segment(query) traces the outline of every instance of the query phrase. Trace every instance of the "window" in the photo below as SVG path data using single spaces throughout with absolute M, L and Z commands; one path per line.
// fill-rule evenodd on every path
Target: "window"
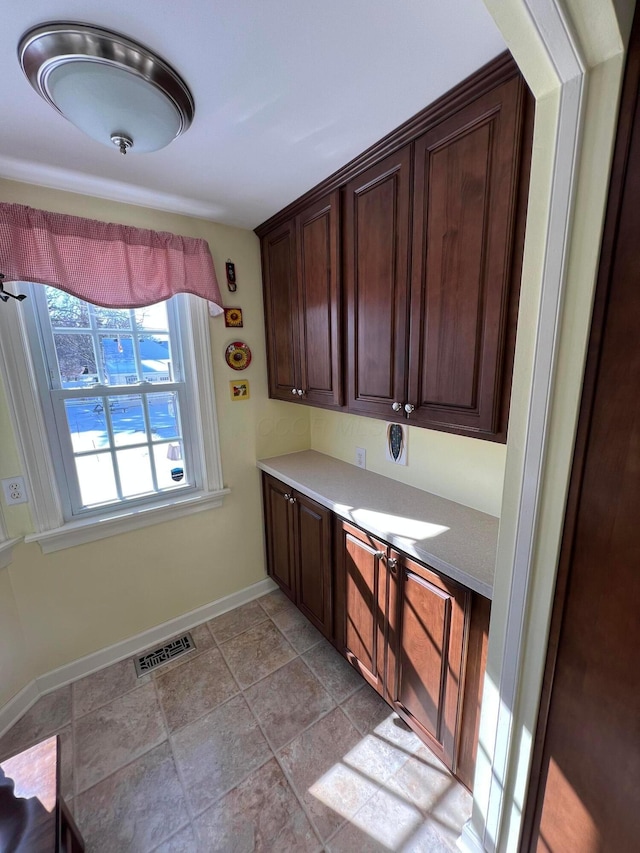
M 223 493 L 211 372 L 206 305 L 204 300 L 182 294 L 162 303 L 139 309 L 114 309 L 97 307 L 55 288 L 41 285 L 24 285 L 29 298 L 18 309 L 19 329 L 12 329 L 5 311 L 0 334 L 6 363 L 5 374 L 31 486 L 37 532 L 26 540 L 39 540 L 46 551 L 220 504 Z M 31 375 L 32 399 L 28 399 L 24 386 L 27 375 Z

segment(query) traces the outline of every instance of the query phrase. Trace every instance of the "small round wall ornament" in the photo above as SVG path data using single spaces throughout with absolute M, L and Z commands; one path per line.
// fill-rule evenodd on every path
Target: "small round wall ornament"
M 230 368 L 236 370 L 242 370 L 248 367 L 251 362 L 252 355 L 249 346 L 245 343 L 241 341 L 235 341 L 228 345 L 225 351 L 225 359 Z

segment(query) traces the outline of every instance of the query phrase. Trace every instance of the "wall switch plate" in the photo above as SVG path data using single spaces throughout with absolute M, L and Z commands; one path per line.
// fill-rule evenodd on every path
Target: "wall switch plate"
M 364 448 L 356 447 L 355 460 L 355 464 L 359 467 L 365 469 L 366 467 L 366 451 Z
M 24 478 L 19 476 L 1 480 L 5 501 L 9 505 L 14 505 L 28 502 Z

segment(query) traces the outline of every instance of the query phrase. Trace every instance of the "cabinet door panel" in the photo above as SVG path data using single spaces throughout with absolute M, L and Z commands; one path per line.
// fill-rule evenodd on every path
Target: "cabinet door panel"
M 478 99 L 419 138 L 415 144 L 414 177 L 414 211 L 409 378 L 409 400 L 416 408 L 411 418 L 422 425 L 461 427 L 477 433 L 495 434 L 501 430 L 503 366 L 512 272 L 512 262 L 520 156 L 519 131 L 524 115 L 525 85 L 518 79 L 514 79 Z
M 266 537 L 267 569 L 268 573 L 291 599 L 295 601 L 296 588 L 295 579 L 293 543 L 293 528 L 290 517 L 291 513 L 289 501 L 283 496 L 288 492 L 286 486 L 268 475 L 263 474 L 263 487 L 264 507 L 266 523 Z
M 384 681 L 384 652 L 386 608 L 387 574 L 385 563 L 378 555 L 386 552 L 386 547 L 357 528 L 343 522 L 338 525 L 337 562 L 337 574 L 336 583 L 340 586 L 339 593 L 342 598 L 338 638 L 344 654 L 374 688 L 382 693 Z
M 449 766 L 453 768 L 456 748 L 466 615 L 468 608 L 468 594 L 460 587 L 443 579 L 423 566 L 394 552 L 394 556 L 398 561 L 396 606 L 390 620 L 389 637 L 394 648 L 388 675 L 390 700 L 398 712 L 426 735 L 430 744 Z
M 295 235 L 295 221 L 290 220 L 263 238 L 262 246 L 269 389 L 270 397 L 291 401 L 298 399 L 291 391 L 300 387 L 299 372 L 297 368 L 299 361 L 299 341 Z
M 333 623 L 332 616 L 332 585 L 331 512 L 314 501 L 296 492 L 297 520 L 296 542 L 297 556 L 297 603 L 299 608 L 316 627 L 331 639 Z
M 349 355 L 348 406 L 351 411 L 395 417 L 390 404 L 404 401 L 407 336 L 408 259 L 410 147 L 380 162 L 349 183 L 345 193 L 345 267 L 348 313 L 348 349 Z
M 300 307 L 300 334 L 301 384 L 308 402 L 314 404 L 340 406 L 342 399 L 338 233 L 339 225 L 339 194 L 337 190 L 325 199 L 307 209 L 297 217 L 298 269 Z

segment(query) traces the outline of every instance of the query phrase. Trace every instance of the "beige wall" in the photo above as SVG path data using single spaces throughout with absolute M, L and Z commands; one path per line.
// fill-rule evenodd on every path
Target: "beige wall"
M 222 316 L 211 320 L 212 355 L 225 485 L 232 489 L 221 508 L 43 556 L 36 544 L 16 546 L 12 565 L 0 571 L 0 707 L 33 677 L 253 584 L 264 577 L 261 507 L 256 458 L 309 448 L 310 439 L 308 414 L 267 398 L 259 243 L 252 232 L 191 218 L 8 181 L 0 181 L 0 199 L 41 208 L 204 238 L 209 242 L 226 303 L 244 308 L 244 326 L 241 333 L 225 328 Z M 251 400 L 231 402 L 228 382 L 238 376 L 223 362 L 225 344 L 239 336 L 252 347 L 253 361 L 244 375 L 251 383 Z M 0 392 L 0 426 L 2 430 L 0 478 L 19 473 L 19 458 L 12 440 L 6 401 Z M 4 508 L 9 534 L 15 537 L 30 531 L 30 515 L 24 507 Z M 234 295 L 227 293 L 223 265 L 228 257 L 237 263 L 238 291 Z M 19 615 L 24 632 L 25 652 L 19 651 L 19 631 L 12 631 Z
M 506 449 L 506 445 L 409 426 L 407 465 L 403 466 L 387 461 L 385 454 L 386 423 L 381 420 L 310 408 L 312 449 L 328 454 L 347 462 L 354 464 L 356 446 L 366 449 L 366 468 L 385 476 L 431 492 L 496 516 L 500 516 Z

